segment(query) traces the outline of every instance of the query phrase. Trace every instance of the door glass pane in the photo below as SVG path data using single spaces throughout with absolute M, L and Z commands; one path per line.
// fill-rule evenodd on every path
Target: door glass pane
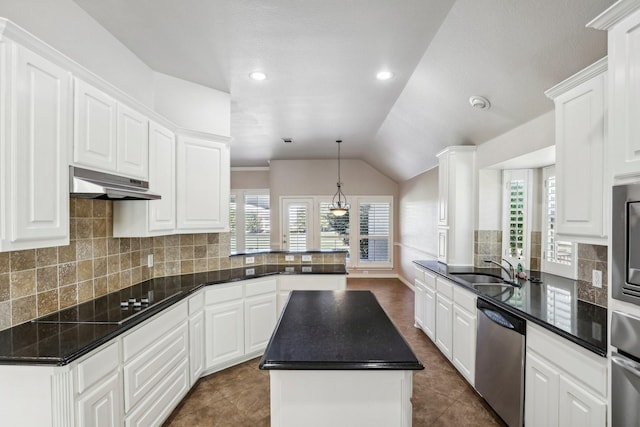
M 509 243 L 508 252 L 509 256 L 515 258 L 523 256 L 525 242 L 524 240 L 525 196 L 524 191 L 525 181 L 520 179 L 508 181 L 509 209 L 508 221 Z
M 361 203 L 359 209 L 360 230 L 359 245 L 359 260 L 363 262 L 386 262 L 390 261 L 390 233 L 390 203 Z
M 237 251 L 237 239 L 236 218 L 237 208 L 236 197 L 235 193 L 230 196 L 230 213 L 229 217 L 230 225 L 230 249 L 232 253 Z
M 260 195 L 245 195 L 244 215 L 245 221 L 245 250 L 266 250 L 270 249 L 270 197 L 267 193 Z
M 573 246 L 571 242 L 561 241 L 556 240 L 556 176 L 549 176 L 547 179 L 547 209 L 546 213 L 547 217 L 547 223 L 546 258 L 547 261 L 565 265 L 571 265 L 573 257 Z
M 344 216 L 340 217 L 333 215 L 329 210 L 330 203 L 326 202 L 320 202 L 320 241 L 321 249 L 332 249 L 349 250 L 349 233 L 350 229 L 349 224 L 350 223 L 349 216 L 350 212 L 348 211 Z M 347 260 L 349 260 L 349 254 L 347 251 Z
M 288 204 L 288 211 L 287 219 L 288 223 L 288 249 L 292 251 L 303 251 L 307 250 L 307 229 L 309 212 L 306 204 L 299 205 L 295 204 Z

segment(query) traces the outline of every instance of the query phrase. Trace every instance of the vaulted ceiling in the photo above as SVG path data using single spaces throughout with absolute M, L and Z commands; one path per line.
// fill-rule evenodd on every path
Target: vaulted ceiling
M 436 165 L 435 153 L 448 145 L 480 144 L 554 108 L 543 91 L 606 55 L 606 33 L 586 28 L 585 24 L 615 1 L 611 0 L 290 0 L 74 0 L 154 70 L 231 93 L 232 166 L 266 166 L 271 159 L 298 159 L 335 158 L 337 139 L 342 139 L 342 157 L 361 158 L 398 182 L 410 178 Z M 467 99 L 477 94 L 489 98 L 492 108 L 484 111 L 471 108 Z M 374 77 L 379 70 L 392 70 L 394 78 L 381 82 Z M 249 73 L 258 70 L 268 74 L 264 81 L 250 80 Z M 293 138 L 294 144 L 284 144 L 281 138 Z

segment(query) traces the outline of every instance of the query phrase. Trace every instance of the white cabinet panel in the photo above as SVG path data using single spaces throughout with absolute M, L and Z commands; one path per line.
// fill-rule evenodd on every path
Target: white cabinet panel
M 148 176 L 149 123 L 148 119 L 143 115 L 119 103 L 117 109 L 117 171 L 122 174 L 147 180 Z
M 439 293 L 436 293 L 436 344 L 444 355 L 451 360 L 452 356 L 452 337 L 453 308 L 451 300 L 447 298 Z
M 475 364 L 476 342 L 476 331 L 477 323 L 475 309 L 471 314 L 454 303 L 453 316 L 453 337 L 452 362 L 473 387 L 475 380 Z
M 550 364 L 528 351 L 526 355 L 525 408 L 525 425 L 535 427 L 553 427 L 558 426 L 558 402 L 559 392 L 558 388 L 559 374 L 558 370 Z
M 423 330 L 428 337 L 433 341 L 435 341 L 436 331 L 436 294 L 433 288 L 427 287 L 425 288 L 424 303 L 424 309 Z
M 420 280 L 416 279 L 414 283 L 414 315 L 415 325 L 420 328 L 424 329 L 425 303 L 425 297 L 426 287 Z
M 607 404 L 605 400 L 599 398 L 587 391 L 584 387 L 577 384 L 572 381 L 565 376 L 561 376 L 559 386 L 559 425 L 565 427 L 600 427 L 606 425 L 606 410 Z
M 74 162 L 79 165 L 112 173 L 117 170 L 116 142 L 117 138 L 116 130 L 117 126 L 117 104 L 115 100 L 103 92 L 76 78 L 74 91 Z
M 7 41 L 0 44 L 1 65 L 0 74 L 1 89 L 4 98 L 0 112 L 6 116 L 2 118 L 3 127 L 0 142 L 0 158 L 4 181 L 0 205 L 4 209 L 0 250 L 16 250 L 69 244 L 68 217 L 68 150 L 71 134 L 71 77 L 69 73 L 51 62 L 16 44 Z
M 227 231 L 229 226 L 229 202 L 230 182 L 229 149 L 227 143 L 179 135 L 177 145 L 177 229 L 199 232 Z
M 119 350 L 120 352 L 119 341 L 116 341 L 85 360 L 78 363 L 77 368 L 77 373 L 78 393 L 82 393 L 89 388 L 98 383 L 101 379 L 119 368 L 120 363 Z
M 204 312 L 200 310 L 200 312 L 192 316 L 189 321 L 189 341 L 190 381 L 192 386 L 198 380 L 204 371 L 204 326 Z
M 148 201 L 148 228 L 150 232 L 161 231 L 172 231 L 176 224 L 176 196 L 175 192 L 176 184 L 176 146 L 174 133 L 151 121 L 149 128 L 149 181 L 151 191 L 161 195 L 162 199 Z
M 250 297 L 245 300 L 245 353 L 263 352 L 267 345 L 275 327 L 276 323 L 276 297 L 275 289 L 273 293 Z
M 78 421 L 79 427 L 116 427 L 121 425 L 120 419 L 121 415 L 121 389 L 120 372 L 116 371 L 106 378 L 96 387 L 79 397 L 77 403 Z
M 221 304 L 217 304 L 205 307 L 206 361 L 207 370 L 215 367 L 244 356 L 244 307 L 243 300 L 238 300 Z
M 607 193 L 604 189 L 606 156 L 605 145 L 605 115 L 606 57 L 573 76 L 546 92 L 555 101 L 556 139 L 557 233 L 573 241 L 583 241 L 583 238 L 601 238 L 606 236 L 604 198 Z

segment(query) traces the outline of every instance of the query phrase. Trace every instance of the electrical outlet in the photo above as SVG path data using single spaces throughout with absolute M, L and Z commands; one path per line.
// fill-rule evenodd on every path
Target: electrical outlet
M 285 267 L 285 273 L 295 273 L 295 267 Z
M 147 265 L 149 267 L 153 267 L 154 263 L 154 259 L 153 254 L 148 254 Z
M 254 257 L 246 257 L 245 260 L 245 264 L 247 265 L 254 264 L 255 260 Z
M 302 255 L 302 262 L 311 262 L 312 260 L 312 256 L 310 255 Z
M 245 275 L 247 276 L 251 276 L 255 275 L 255 269 L 253 268 L 249 268 L 245 270 Z
M 602 288 L 602 271 L 598 270 L 592 270 L 592 283 L 593 287 Z
M 312 271 L 312 267 L 310 266 L 302 266 L 302 270 L 301 268 L 302 273 L 311 273 Z
M 293 262 L 295 258 L 294 259 L 294 255 L 285 255 L 285 261 L 288 262 Z

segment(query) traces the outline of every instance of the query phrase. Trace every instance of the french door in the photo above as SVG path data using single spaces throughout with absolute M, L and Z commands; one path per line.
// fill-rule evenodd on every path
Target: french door
M 282 198 L 282 211 L 281 218 L 282 224 L 281 228 L 282 232 L 282 249 L 293 251 L 304 251 L 313 247 L 315 229 L 313 225 L 314 205 L 312 198 Z

